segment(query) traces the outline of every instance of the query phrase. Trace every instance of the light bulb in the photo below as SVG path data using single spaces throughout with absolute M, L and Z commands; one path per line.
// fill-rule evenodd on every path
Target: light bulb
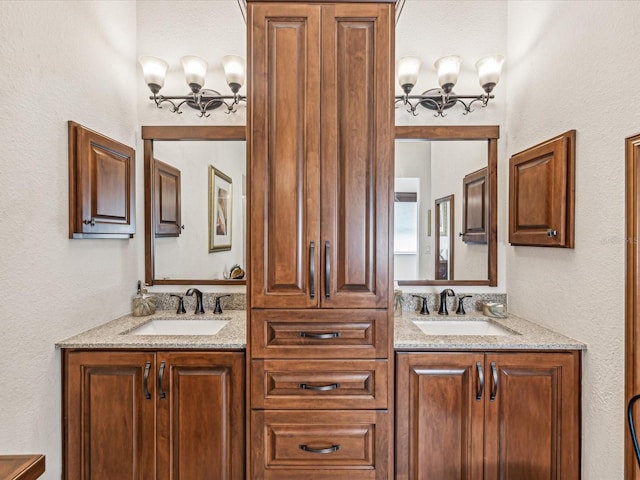
M 157 94 L 164 85 L 166 74 L 168 67 L 168 63 L 159 58 L 151 56 L 140 56 L 139 61 L 143 70 L 144 80 L 152 92 L 152 93 Z
M 410 56 L 401 58 L 398 62 L 398 81 L 404 92 L 408 95 L 417 82 L 418 75 L 421 63 L 420 57 Z
M 225 55 L 222 59 L 226 80 L 233 93 L 237 93 L 242 85 L 244 84 L 245 78 L 245 60 L 243 57 L 235 55 Z
M 436 69 L 440 86 L 446 95 L 450 93 L 457 82 L 462 61 L 462 57 L 455 55 L 443 57 L 435 61 L 434 65 Z
M 476 67 L 478 74 L 480 84 L 487 94 L 491 92 L 500 79 L 501 72 L 504 61 L 504 57 L 500 55 L 491 55 L 481 59 L 476 63 Z
M 183 56 L 181 60 L 183 67 L 186 82 L 194 93 L 198 93 L 203 86 L 204 86 L 206 73 L 208 66 L 207 62 L 201 58 L 196 56 Z

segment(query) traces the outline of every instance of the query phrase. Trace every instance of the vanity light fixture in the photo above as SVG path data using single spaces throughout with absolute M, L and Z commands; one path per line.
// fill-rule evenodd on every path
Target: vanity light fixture
M 437 74 L 440 87 L 427 90 L 420 95 L 410 95 L 412 90 L 417 82 L 421 62 L 420 58 L 412 56 L 401 58 L 398 63 L 398 80 L 404 94 L 395 97 L 395 104 L 406 105 L 413 115 L 417 115 L 416 110 L 418 105 L 436 112 L 434 116 L 445 116 L 444 110 L 448 109 L 459 103 L 463 105 L 465 115 L 473 111 L 471 107 L 474 103 L 479 102 L 483 108 L 488 104 L 489 100 L 494 98 L 492 92 L 500 78 L 504 57 L 500 55 L 493 55 L 482 58 L 476 64 L 479 81 L 484 93 L 477 95 L 458 95 L 453 90 L 458 78 L 463 58 L 455 55 L 451 55 L 436 60 L 434 64 Z
M 151 56 L 142 56 L 138 59 L 142 67 L 145 81 L 153 94 L 149 99 L 154 101 L 158 108 L 162 108 L 162 104 L 167 103 L 171 106 L 171 112 L 181 114 L 181 108 L 184 104 L 199 111 L 201 117 L 209 117 L 208 112 L 224 105 L 226 109 L 225 113 L 235 113 L 237 105 L 241 102 L 246 102 L 246 97 L 238 93 L 244 82 L 245 76 L 245 59 L 236 55 L 226 55 L 222 59 L 226 80 L 233 95 L 222 95 L 215 90 L 203 89 L 208 63 L 198 56 L 189 55 L 181 58 L 185 79 L 191 90 L 191 94 L 180 96 L 166 96 L 158 94 L 164 85 L 168 64 L 164 60 Z

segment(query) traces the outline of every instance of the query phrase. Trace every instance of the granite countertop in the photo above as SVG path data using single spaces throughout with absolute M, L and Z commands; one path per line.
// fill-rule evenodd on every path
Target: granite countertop
M 586 350 L 586 345 L 573 339 L 559 334 L 519 317 L 511 315 L 504 319 L 490 318 L 474 312 L 463 317 L 454 315 L 444 317 L 434 314 L 423 316 L 413 312 L 405 312 L 403 316 L 394 318 L 394 348 L 398 350 Z M 57 343 L 55 347 L 62 348 L 95 349 L 138 348 L 164 349 L 168 348 L 191 349 L 246 349 L 246 310 L 226 310 L 222 315 L 215 315 L 209 312 L 203 315 L 194 315 L 190 313 L 178 316 L 172 311 L 160 311 L 153 315 L 145 317 L 124 316 Z M 125 335 L 153 319 L 164 319 L 227 320 L 230 322 L 214 335 Z M 465 320 L 469 321 L 488 320 L 514 333 L 506 335 L 426 335 L 411 320 L 425 321 L 450 320 Z
M 412 312 L 405 312 L 402 317 L 394 317 L 394 346 L 396 350 L 528 350 L 586 350 L 586 345 L 573 339 L 557 333 L 532 322 L 510 314 L 505 319 L 491 318 L 478 313 L 474 313 L 463 316 L 450 315 L 446 317 L 432 314 L 423 316 Z M 506 335 L 426 335 L 412 320 L 430 321 L 447 320 L 465 320 L 470 321 L 485 320 L 505 328 L 514 333 Z
M 192 349 L 244 349 L 246 345 L 246 310 L 227 310 L 220 314 L 215 314 L 208 312 L 202 315 L 195 315 L 191 313 L 178 315 L 173 311 L 158 311 L 153 315 L 141 317 L 126 315 L 97 327 L 56 343 L 56 347 L 63 348 L 96 349 L 127 348 L 145 348 L 162 349 L 169 348 Z M 125 335 L 129 332 L 154 319 L 205 320 L 228 320 L 227 324 L 215 335 Z

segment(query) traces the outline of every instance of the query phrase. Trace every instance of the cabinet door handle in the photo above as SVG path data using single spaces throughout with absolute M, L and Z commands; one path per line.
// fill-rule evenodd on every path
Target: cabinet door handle
M 161 399 L 165 399 L 166 397 L 166 393 L 163 388 L 163 384 L 165 367 L 165 361 L 161 361 L 160 368 L 158 378 L 158 384 L 159 394 Z
M 151 399 L 151 395 L 148 389 L 148 380 L 150 372 L 151 365 L 151 361 L 147 361 L 145 366 L 143 378 L 143 388 L 145 397 L 147 400 Z
M 315 386 L 303 383 L 299 384 L 299 389 L 302 389 L 316 391 L 328 391 L 337 389 L 341 386 L 339 385 L 341 384 L 337 383 L 321 386 Z
M 484 390 L 484 377 L 481 362 L 477 362 L 476 365 L 477 369 L 478 381 L 479 386 L 478 389 L 476 396 L 476 400 L 481 400 Z
M 304 338 L 319 339 L 328 339 L 337 338 L 341 336 L 341 332 L 335 332 L 318 334 L 306 332 L 301 332 L 300 331 L 299 336 Z
M 92 217 L 91 219 L 87 220 L 88 219 L 83 220 L 83 224 L 88 225 L 95 226 L 96 224 L 95 218 Z
M 495 362 L 491 362 L 491 368 L 493 381 L 492 390 L 490 396 L 490 401 L 494 401 L 496 397 L 498 388 L 498 374 Z
M 330 289 L 331 277 L 331 271 L 330 248 L 330 242 L 326 240 L 325 245 L 325 297 L 330 299 L 330 295 L 331 291 Z
M 340 445 L 332 445 L 331 447 L 325 448 L 320 449 L 312 448 L 307 445 L 301 444 L 303 445 L 298 445 L 301 450 L 313 453 L 323 454 L 327 454 L 335 452 L 339 450 L 340 449 Z
M 309 253 L 310 257 L 310 298 L 313 299 L 315 298 L 315 243 L 313 240 L 310 244 L 310 251 Z

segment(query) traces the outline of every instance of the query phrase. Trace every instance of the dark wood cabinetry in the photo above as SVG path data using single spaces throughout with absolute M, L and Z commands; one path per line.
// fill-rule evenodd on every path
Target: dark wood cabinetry
M 523 245 L 574 248 L 575 174 L 575 130 L 572 130 L 514 155 L 510 158 L 509 193 L 509 242 L 513 245 Z
M 64 478 L 69 480 L 154 479 L 216 478 L 222 480 L 244 480 L 244 357 L 242 353 L 206 352 L 65 351 L 64 356 Z
M 154 231 L 156 237 L 175 237 L 179 236 L 182 230 L 181 217 L 181 173 L 179 169 L 158 160 L 154 159 L 153 179 L 154 205 Z
M 397 463 L 396 480 L 499 479 L 537 480 L 541 479 L 576 480 L 580 478 L 580 352 L 481 353 L 398 353 L 397 358 L 396 447 Z
M 69 238 L 131 238 L 136 231 L 135 212 L 135 150 L 69 120 L 68 125 L 69 147 Z
M 488 243 L 488 237 L 489 227 L 488 223 L 489 211 L 489 192 L 488 171 L 487 167 L 466 175 L 463 180 L 462 231 L 462 242 L 469 243 L 484 244 Z
M 248 1 L 249 88 L 248 147 L 251 228 L 249 246 L 250 263 L 248 336 L 251 435 L 248 479 L 332 479 L 340 477 L 387 479 L 392 475 L 391 415 L 392 383 L 390 295 L 389 289 L 394 127 L 393 94 L 393 2 L 321 2 L 313 3 Z

